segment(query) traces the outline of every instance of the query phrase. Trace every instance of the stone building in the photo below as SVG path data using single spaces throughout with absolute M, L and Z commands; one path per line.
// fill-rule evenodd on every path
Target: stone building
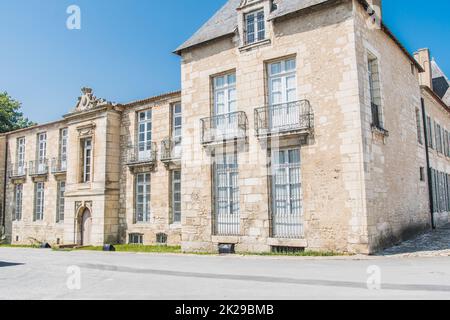
M 75 109 L 59 121 L 5 134 L 0 139 L 2 173 L 5 177 L 1 198 L 4 208 L 3 223 L 9 241 L 14 244 L 45 241 L 57 244 L 100 245 L 106 243 L 180 244 L 184 251 L 217 251 L 220 245 L 227 245 L 239 252 L 266 252 L 272 250 L 320 250 L 370 254 L 428 228 L 449 222 L 450 200 L 450 135 L 448 80 L 425 49 L 411 56 L 382 22 L 381 1 L 347 0 L 229 0 L 209 21 L 174 52 L 181 57 L 182 90 L 126 104 L 114 104 L 95 97 L 90 88 L 84 88 Z

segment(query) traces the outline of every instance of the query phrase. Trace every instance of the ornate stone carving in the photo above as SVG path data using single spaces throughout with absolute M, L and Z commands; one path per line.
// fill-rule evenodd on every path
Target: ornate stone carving
M 84 203 L 84 207 L 87 209 L 89 209 L 89 210 L 92 214 L 92 201 L 85 201 Z
M 93 136 L 95 131 L 96 125 L 95 123 L 91 123 L 89 124 L 77 127 L 77 132 L 78 130 L 79 137 L 84 137 Z
M 78 214 L 78 212 L 82 205 L 82 202 L 80 201 L 76 201 L 75 204 L 75 213 Z
M 75 108 L 74 112 L 79 112 L 89 110 L 97 107 L 112 104 L 104 99 L 102 99 L 98 98 L 93 95 L 93 90 L 90 88 L 85 87 L 81 89 L 82 93 L 82 96 L 78 98 L 78 102 Z

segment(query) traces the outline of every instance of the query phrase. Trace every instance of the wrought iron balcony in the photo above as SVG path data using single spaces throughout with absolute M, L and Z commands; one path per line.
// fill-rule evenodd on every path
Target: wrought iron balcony
M 51 170 L 52 174 L 59 174 L 66 173 L 67 171 L 67 159 L 58 158 L 54 158 L 52 159 Z
M 180 140 L 174 141 L 176 140 L 169 138 L 165 138 L 161 143 L 161 161 L 164 162 L 169 162 L 171 161 L 180 160 L 182 155 L 181 138 L 176 138 Z
M 17 179 L 19 178 L 26 177 L 27 173 L 27 169 L 26 164 L 24 161 L 23 163 L 19 163 L 9 164 L 9 177 L 13 179 Z
M 308 134 L 314 129 L 314 114 L 312 109 L 308 100 L 302 100 L 293 102 L 265 106 L 255 109 L 255 123 L 257 136 L 272 135 L 302 134 L 300 133 Z
M 247 135 L 247 130 L 248 124 L 247 117 L 245 112 L 239 111 L 240 112 L 235 112 L 202 119 L 201 120 L 202 132 L 202 136 L 201 140 L 202 144 L 209 144 L 220 143 L 232 140 L 241 139 L 246 139 Z
M 126 161 L 129 166 L 143 165 L 150 164 L 155 164 L 157 156 L 157 147 L 156 143 L 152 142 L 143 142 L 136 145 L 132 145 L 128 148 L 127 157 Z
M 46 159 L 40 159 L 42 160 L 30 161 L 29 166 L 29 175 L 32 176 L 36 176 L 47 175 L 48 173 L 48 160 Z

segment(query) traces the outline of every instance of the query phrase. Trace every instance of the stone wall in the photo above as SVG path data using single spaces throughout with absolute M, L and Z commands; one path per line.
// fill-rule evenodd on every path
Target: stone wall
M 5 211 L 4 208 L 5 183 L 6 169 L 6 162 L 5 164 L 6 159 L 7 151 L 6 153 L 7 144 L 7 140 L 5 135 L 0 134 L 0 229 L 2 228 L 3 224 Z M 0 231 L 1 232 L 3 232 L 3 230 Z
M 144 244 L 150 245 L 156 243 L 156 234 L 165 233 L 168 237 L 168 245 L 179 245 L 181 241 L 181 225 L 173 224 L 170 218 L 170 169 L 174 169 L 172 164 L 170 168 L 160 161 L 161 151 L 161 141 L 170 136 L 171 132 L 171 105 L 181 101 L 180 93 L 172 93 L 161 97 L 147 100 L 135 104 L 125 105 L 121 122 L 120 144 L 121 156 L 120 201 L 119 227 L 120 243 L 128 243 L 129 234 L 135 233 L 143 235 Z M 150 221 L 146 223 L 136 223 L 135 218 L 135 175 L 127 163 L 127 153 L 130 147 L 136 145 L 137 137 L 137 118 L 138 112 L 152 109 L 152 139 L 157 145 L 157 160 L 153 167 L 146 167 L 135 170 L 151 173 L 151 198 Z
M 421 99 L 417 68 L 412 68 L 412 62 L 392 39 L 382 30 L 369 23 L 369 17 L 363 8 L 355 2 L 355 28 L 361 107 L 360 113 L 362 122 L 365 188 L 369 240 L 371 252 L 390 245 L 407 238 L 429 227 L 430 221 L 427 183 L 420 180 L 420 167 L 426 167 L 425 148 L 417 142 L 416 108 L 421 110 Z M 380 71 L 382 103 L 382 117 L 387 134 L 372 128 L 372 119 L 369 88 L 368 61 L 368 53 L 377 57 Z
M 236 38 L 219 40 L 184 52 L 182 66 L 182 98 L 185 111 L 185 125 L 183 131 L 186 147 L 195 160 L 183 158 L 183 249 L 187 251 L 196 250 L 216 251 L 219 242 L 236 243 L 237 251 L 268 251 L 272 245 L 299 246 L 314 250 L 331 250 L 357 252 L 368 252 L 368 240 L 364 204 L 364 185 L 360 111 L 355 41 L 355 34 L 351 2 L 338 2 L 337 6 L 328 6 L 274 23 L 271 44 L 244 51 L 239 50 Z M 301 148 L 305 235 L 303 239 L 292 241 L 270 238 L 269 180 L 267 168 L 267 147 L 255 136 L 254 109 L 265 104 L 267 99 L 265 67 L 267 62 L 290 56 L 297 58 L 298 98 L 309 100 L 315 113 L 314 139 Z M 200 143 L 201 131 L 199 125 L 200 119 L 211 115 L 211 77 L 231 70 L 236 70 L 238 110 L 246 112 L 249 125 L 247 146 L 239 152 L 239 172 L 241 231 L 240 237 L 212 237 L 213 212 L 212 205 L 211 161 L 210 154 Z

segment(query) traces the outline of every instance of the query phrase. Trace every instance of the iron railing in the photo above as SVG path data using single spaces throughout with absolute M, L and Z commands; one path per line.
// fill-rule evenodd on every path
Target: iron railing
M 132 145 L 128 147 L 127 156 L 126 160 L 129 165 L 133 164 L 148 163 L 155 163 L 157 158 L 157 147 L 156 143 L 152 142 L 143 142 L 136 145 Z
M 270 105 L 255 109 L 255 123 L 256 131 L 258 136 L 262 135 L 303 131 L 311 131 L 314 127 L 314 114 L 312 109 L 308 100 L 301 100 L 299 101 Z
M 9 176 L 10 178 L 14 178 L 23 177 L 27 175 L 27 167 L 25 162 L 21 163 L 19 163 L 9 164 Z
M 177 160 L 181 159 L 182 154 L 181 143 L 181 139 L 178 141 L 174 141 L 174 139 L 169 138 L 165 138 L 161 143 L 161 161 L 166 162 L 166 161 Z
M 67 172 L 67 159 L 63 158 L 53 158 L 51 164 L 51 172 L 54 174 Z
M 247 136 L 247 130 L 248 122 L 246 114 L 242 111 L 237 111 L 239 112 L 234 112 L 201 119 L 202 135 L 202 143 L 205 144 L 222 142 L 237 139 L 245 139 Z
M 32 176 L 44 175 L 48 174 L 48 169 L 49 171 L 48 164 L 48 159 L 39 159 L 41 160 L 30 161 L 29 166 L 29 175 Z

